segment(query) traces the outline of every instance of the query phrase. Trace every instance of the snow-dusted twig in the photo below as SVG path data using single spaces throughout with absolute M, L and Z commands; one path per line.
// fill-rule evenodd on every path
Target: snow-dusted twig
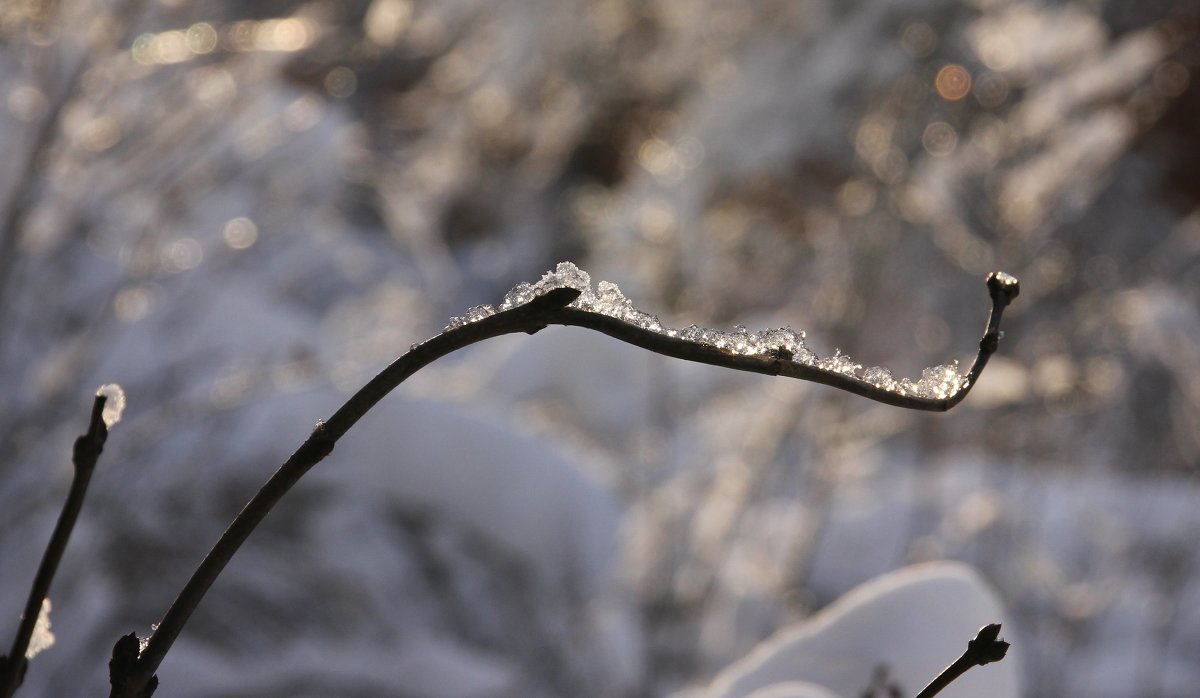
M 968 648 L 959 658 L 946 668 L 928 685 L 915 698 L 931 698 L 971 668 L 999 661 L 1004 658 L 1010 645 L 999 637 L 1001 624 L 990 624 L 980 629 L 975 638 L 968 643 Z
M 414 346 L 365 385 L 328 420 L 317 425 L 313 432 L 251 499 L 199 565 L 149 639 L 135 663 L 125 662 L 113 673 L 111 698 L 136 698 L 143 691 L 205 593 L 255 527 L 304 474 L 332 451 L 337 441 L 379 401 L 420 368 L 459 349 L 493 337 L 520 332 L 534 333 L 550 325 L 585 327 L 665 356 L 763 374 L 786 376 L 830 385 L 884 403 L 911 409 L 945 411 L 961 401 L 970 390 L 998 345 L 1001 314 L 1018 292 L 1017 279 L 998 271 L 987 278 L 993 306 L 977 357 L 965 378 L 952 365 L 926 369 L 921 381 L 895 380 L 885 368 L 865 369 L 839 353 L 831 358 L 820 359 L 805 346 L 803 333 L 784 328 L 751 333 L 740 327 L 729 333 L 692 326 L 679 331 L 662 325 L 657 318 L 633 307 L 614 284 L 603 282 L 593 291 L 588 275 L 569 263 L 563 263 L 535 284 L 520 284 L 510 292 L 499 307 L 480 306 L 470 309 L 465 317 L 454 318 L 442 333 Z
M 36 574 L 12 645 L 7 657 L 0 657 L 0 697 L 7 698 L 14 694 L 22 682 L 27 666 L 27 653 L 39 619 L 43 616 L 49 589 L 81 509 L 91 477 L 107 438 L 112 411 L 104 409 L 110 393 L 103 389 L 95 395 L 87 432 L 76 439 L 73 449 L 74 476 L 69 492 Z

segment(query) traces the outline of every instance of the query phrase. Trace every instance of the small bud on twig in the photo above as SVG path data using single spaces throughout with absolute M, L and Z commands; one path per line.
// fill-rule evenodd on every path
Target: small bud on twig
M 1001 624 L 989 624 L 980 629 L 975 638 L 968 642 L 968 648 L 959 658 L 945 669 L 927 686 L 915 698 L 931 698 L 971 668 L 998 661 L 1004 658 L 1010 645 L 1006 641 L 999 639 Z

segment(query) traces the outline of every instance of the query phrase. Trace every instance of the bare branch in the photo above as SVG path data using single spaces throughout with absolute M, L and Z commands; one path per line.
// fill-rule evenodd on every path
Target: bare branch
M 379 401 L 422 367 L 459 349 L 492 337 L 521 332 L 532 333 L 551 325 L 584 327 L 666 356 L 761 374 L 784 376 L 826 384 L 884 403 L 917 410 L 946 411 L 962 400 L 974 384 L 991 354 L 998 348 L 1000 317 L 1018 290 L 1015 278 L 998 272 L 987 278 L 992 298 L 991 314 L 974 365 L 953 394 L 934 398 L 908 393 L 899 382 L 890 388 L 817 363 L 793 360 L 788 352 L 741 353 L 654 329 L 609 315 L 571 305 L 585 292 L 572 286 L 520 287 L 522 301 L 498 312 L 490 306 L 465 320 L 461 319 L 436 336 L 413 347 L 365 385 L 326 421 L 319 423 L 308 438 L 250 500 L 199 565 L 149 639 L 136 662 L 118 665 L 112 676 L 112 698 L 135 698 L 140 696 L 205 593 L 256 526 L 302 476 L 331 452 L 338 440 Z
M 73 451 L 74 476 L 69 492 L 34 579 L 16 635 L 7 657 L 0 657 L 0 696 L 7 698 L 13 695 L 22 682 L 27 665 L 26 654 L 43 602 L 46 597 L 81 509 L 91 477 L 106 440 L 108 432 L 103 416 L 106 396 L 98 393 L 94 400 L 87 432 L 75 440 Z

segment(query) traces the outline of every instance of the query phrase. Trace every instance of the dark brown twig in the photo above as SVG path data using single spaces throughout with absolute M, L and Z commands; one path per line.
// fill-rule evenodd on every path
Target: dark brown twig
M 43 602 L 46 597 L 81 509 L 91 477 L 106 440 L 108 431 L 102 416 L 106 400 L 105 395 L 97 395 L 94 401 L 87 432 L 76 439 L 73 450 L 74 475 L 69 492 L 32 584 L 23 615 L 11 648 L 6 658 L 0 658 L 0 696 L 7 698 L 13 695 L 22 682 L 27 665 L 26 654 Z
M 379 401 L 420 368 L 459 349 L 493 337 L 520 332 L 533 333 L 549 325 L 585 327 L 665 356 L 763 374 L 786 376 L 833 386 L 884 403 L 917 410 L 946 411 L 962 400 L 974 384 L 991 354 L 998 348 L 1000 318 L 1006 306 L 1017 294 L 1016 279 L 996 272 L 987 278 L 993 306 L 978 354 L 962 389 L 947 398 L 937 399 L 890 391 L 855 377 L 770 355 L 744 355 L 660 333 L 599 313 L 568 307 L 582 292 L 575 288 L 556 288 L 518 306 L 451 329 L 413 347 L 365 385 L 327 421 L 319 423 L 312 433 L 251 499 L 199 565 L 149 639 L 135 662 L 114 662 L 110 698 L 140 698 L 169 649 L 208 589 L 255 527 L 302 476 L 330 453 L 338 440 Z
M 1010 645 L 999 637 L 1001 624 L 990 624 L 980 629 L 976 637 L 968 643 L 968 648 L 958 659 L 946 668 L 927 686 L 915 698 L 931 698 L 971 668 L 999 661 L 1004 658 Z

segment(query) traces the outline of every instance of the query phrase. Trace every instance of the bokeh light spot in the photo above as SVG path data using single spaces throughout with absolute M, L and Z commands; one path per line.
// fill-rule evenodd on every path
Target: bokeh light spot
M 939 95 L 946 100 L 955 101 L 963 99 L 970 92 L 972 80 L 970 73 L 963 66 L 956 64 L 948 64 L 939 70 L 935 79 L 935 88 Z
M 310 22 L 297 18 L 286 18 L 260 22 L 255 35 L 256 44 L 259 49 L 289 52 L 299 50 L 308 46 L 312 39 L 314 32 Z
M 167 271 L 180 272 L 191 270 L 198 266 L 203 261 L 203 251 L 198 241 L 189 237 L 185 237 L 167 244 L 162 252 L 162 265 Z
M 45 94 L 37 88 L 29 85 L 18 85 L 10 90 L 7 97 L 7 105 L 10 112 L 18 119 L 28 122 L 36 121 L 47 111 L 48 101 Z
M 653 175 L 664 175 L 675 163 L 674 151 L 668 143 L 658 137 L 645 140 L 639 147 L 637 157 L 639 164 L 648 172 Z
M 950 155 L 956 149 L 958 137 L 954 128 L 946 122 L 940 121 L 933 121 L 925 129 L 922 136 L 922 145 L 929 154 L 938 157 L 944 157 Z
M 1166 61 L 1156 68 L 1153 75 L 1153 83 L 1156 90 L 1164 96 L 1173 98 L 1181 96 L 1187 89 L 1190 81 L 1189 71 L 1185 66 L 1175 61 Z
M 296 99 L 285 108 L 283 118 L 284 125 L 287 130 L 294 133 L 299 133 L 309 130 L 319 122 L 324 111 L 322 101 L 311 94 L 307 94 Z
M 900 42 L 904 51 L 914 58 L 923 58 L 929 56 L 937 46 L 938 40 L 937 35 L 930 25 L 923 22 L 911 22 L 904 26 L 901 33 Z
M 989 69 L 1002 72 L 1013 69 L 1017 64 L 1018 57 L 1017 46 L 1013 39 L 1006 34 L 999 31 L 991 31 L 983 35 L 978 42 L 977 49 L 980 59 Z
M 908 172 L 908 159 L 904 152 L 896 147 L 891 147 L 878 156 L 871 164 L 873 173 L 883 182 L 893 184 L 900 182 Z
M 116 319 L 120 322 L 127 324 L 135 322 L 143 318 L 150 310 L 153 299 L 153 295 L 148 287 L 139 285 L 123 289 L 116 294 L 113 303 L 113 309 Z
M 412 19 L 412 4 L 407 0 L 374 0 L 367 11 L 363 21 L 364 32 L 370 41 L 381 47 L 391 47 L 396 45 L 408 28 Z
M 186 32 L 185 37 L 186 44 L 193 54 L 202 55 L 210 53 L 216 48 L 218 41 L 217 33 L 213 26 L 206 22 L 199 22 L 190 26 Z
M 471 116 L 478 127 L 485 129 L 493 129 L 499 127 L 512 115 L 514 108 L 513 100 L 508 93 L 502 86 L 495 84 L 488 84 L 483 86 L 471 95 L 468 105 Z
M 226 223 L 222 231 L 222 236 L 227 246 L 236 250 L 244 250 L 254 245 L 258 237 L 258 230 L 256 224 L 250 219 L 246 217 L 236 217 Z
M 121 138 L 121 126 L 117 119 L 110 115 L 103 115 L 87 121 L 78 131 L 78 141 L 81 146 L 92 152 L 102 152 L 114 146 Z
M 838 190 L 836 198 L 839 209 L 845 214 L 851 216 L 861 216 L 871 211 L 875 205 L 877 194 L 875 187 L 864 181 L 855 179 L 846 182 Z
M 353 95 L 357 89 L 357 75 L 350 69 L 343 66 L 333 68 L 327 73 L 324 82 L 324 88 L 329 95 L 338 99 L 344 99 Z
M 638 219 L 640 234 L 648 241 L 656 243 L 668 242 L 674 235 L 677 229 L 677 216 L 673 207 L 665 201 L 656 199 L 647 202 L 640 209 Z
M 454 50 L 439 58 L 433 65 L 430 72 L 430 77 L 435 88 L 444 94 L 455 94 L 462 91 L 474 80 L 478 73 L 478 66 L 460 50 Z
M 1005 78 L 993 72 L 984 72 L 975 83 L 974 94 L 980 105 L 986 108 L 995 108 L 1001 106 L 1008 98 L 1010 91 L 1009 83 Z
M 892 120 L 878 117 L 866 117 L 860 123 L 855 136 L 855 149 L 864 160 L 871 161 L 883 154 L 890 147 L 894 122 Z

